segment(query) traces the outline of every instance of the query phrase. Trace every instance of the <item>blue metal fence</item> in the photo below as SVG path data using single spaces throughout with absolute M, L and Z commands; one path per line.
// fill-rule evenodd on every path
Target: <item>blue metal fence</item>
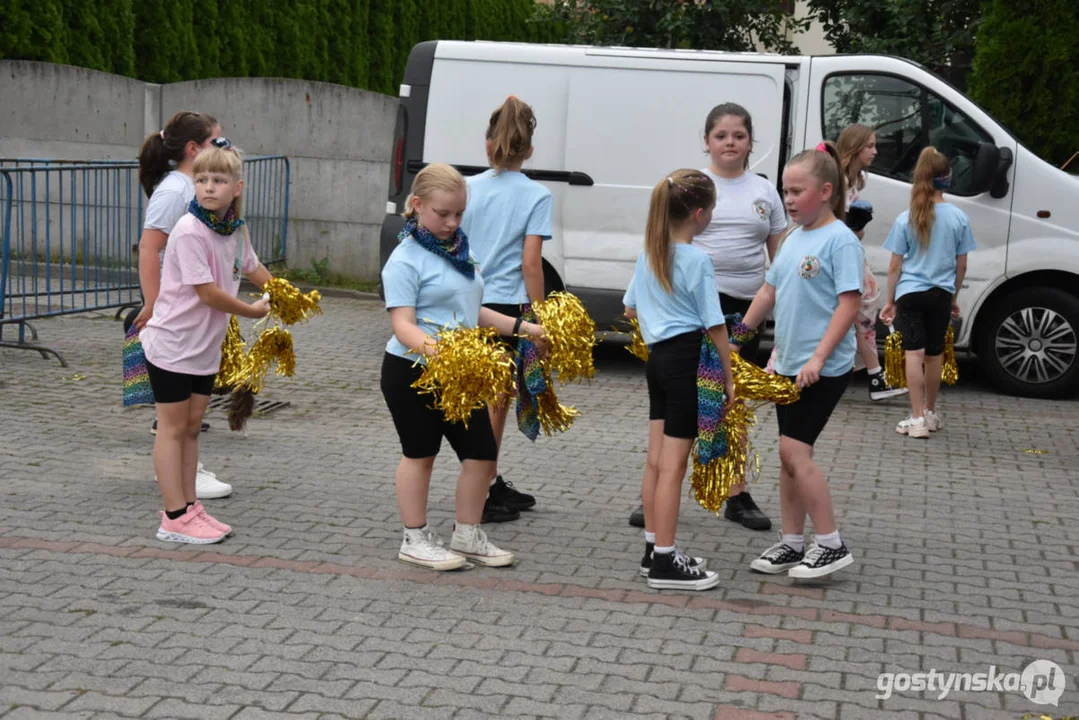
M 137 247 L 141 235 L 145 197 L 138 182 L 138 164 L 132 161 L 63 161 L 32 159 L 0 159 L 0 229 L 3 233 L 0 253 L 0 346 L 37 350 L 44 357 L 53 353 L 65 367 L 67 363 L 57 350 L 32 343 L 39 337 L 30 320 L 66 314 L 130 307 L 142 304 L 138 276 Z M 284 156 L 249 157 L 245 162 L 244 210 L 254 248 L 265 265 L 284 261 L 286 254 L 289 182 L 289 163 Z M 18 338 L 4 338 L 3 331 L 13 325 Z

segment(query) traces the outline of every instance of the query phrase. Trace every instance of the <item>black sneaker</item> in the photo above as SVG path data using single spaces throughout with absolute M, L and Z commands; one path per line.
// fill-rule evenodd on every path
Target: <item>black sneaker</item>
M 514 521 L 520 518 L 520 511 L 508 508 L 506 506 L 494 501 L 489 495 L 484 505 L 481 521 L 483 523 L 498 523 Z
M 771 547 L 751 563 L 751 569 L 765 574 L 778 574 L 788 571 L 797 566 L 806 558 L 806 553 L 795 549 L 781 541 Z
M 518 491 L 511 482 L 505 482 L 500 474 L 489 489 L 489 497 L 496 505 L 502 505 L 511 510 L 523 511 L 531 509 L 536 503 L 534 496 Z
M 629 524 L 634 527 L 643 528 L 645 527 L 643 504 L 631 513 L 629 520 Z
M 743 492 L 728 499 L 724 512 L 724 518 L 736 522 L 751 530 L 770 530 L 772 526 L 770 519 L 763 513 L 753 500 L 749 492 Z
M 895 388 L 887 384 L 883 370 L 870 376 L 869 394 L 871 401 L 878 401 L 909 393 L 909 389 L 905 388 Z
M 670 553 L 653 555 L 653 562 L 648 577 L 648 587 L 655 589 L 698 590 L 706 590 L 719 585 L 720 578 L 715 572 L 706 570 L 691 564 L 691 559 L 677 551 Z
M 648 577 L 651 568 L 654 551 L 654 544 L 646 542 L 646 547 L 645 554 L 641 562 L 639 572 L 641 576 Z M 707 565 L 707 560 L 700 557 L 689 556 L 685 556 L 688 560 L 691 566 L 698 567 L 702 570 L 706 569 Z M 676 549 L 674 553 L 681 554 L 681 550 Z
M 157 434 L 157 426 L 158 422 L 156 418 L 152 422 L 150 433 L 156 436 Z M 210 428 L 209 422 L 203 422 L 201 425 L 201 432 L 207 432 Z
M 803 561 L 788 571 L 789 577 L 800 579 L 809 579 L 821 577 L 828 575 L 853 564 L 854 558 L 844 544 L 837 549 L 816 545 L 807 552 Z

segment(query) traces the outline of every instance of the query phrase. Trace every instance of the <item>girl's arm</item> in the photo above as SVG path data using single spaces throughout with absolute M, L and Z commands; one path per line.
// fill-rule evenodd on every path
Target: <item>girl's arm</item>
M 272 274 L 260 263 L 255 269 L 248 273 L 245 273 L 245 277 L 254 285 L 259 288 L 263 287 L 269 280 L 273 279 Z
M 895 296 L 897 283 L 902 270 L 903 256 L 893 252 L 889 265 L 886 294 L 886 300 L 885 305 L 880 314 L 881 321 L 887 325 L 891 325 L 894 321 L 896 313 L 895 302 Z
M 269 300 L 261 298 L 250 304 L 240 300 L 219 287 L 213 281 L 193 286 L 201 302 L 219 311 L 244 317 L 253 318 L 263 318 L 270 310 Z
M 840 341 L 846 336 L 855 320 L 861 305 L 861 293 L 857 291 L 847 291 L 839 294 L 837 307 L 823 336 L 810 359 L 798 374 L 796 381 L 799 387 L 806 387 L 815 383 L 819 379 L 821 369 Z
M 767 237 L 766 244 L 767 252 L 769 261 L 773 262 L 781 241 L 786 231 L 785 230 L 778 233 L 771 234 Z
M 724 386 L 728 404 L 735 400 L 735 392 L 730 358 L 731 350 L 728 331 L 726 325 L 718 325 L 708 329 L 707 332 L 720 357 L 724 375 Z
M 775 287 L 766 282 L 757 293 L 752 302 L 743 319 L 743 323 L 749 328 L 755 330 L 774 307 L 775 303 Z
M 396 339 L 409 349 L 419 349 L 422 355 L 433 355 L 437 353 L 437 343 L 435 339 L 427 335 L 416 323 L 415 307 L 395 307 L 389 309 L 391 324 Z
M 144 305 L 137 316 L 134 323 L 137 329 L 141 330 L 152 316 L 154 305 L 160 292 L 161 269 L 160 264 L 160 252 L 166 246 L 168 235 L 159 229 L 143 229 L 139 244 L 138 261 L 139 280 L 144 300 Z
M 625 311 L 624 314 L 628 319 L 632 320 L 637 318 L 637 313 L 636 309 L 628 306 L 624 306 Z
M 955 293 L 953 294 L 952 305 L 952 315 L 958 318 L 959 312 L 958 296 L 960 292 L 967 268 L 967 255 L 963 254 L 956 257 Z
M 542 262 L 542 246 L 543 238 L 538 235 L 528 235 L 525 237 L 522 261 L 522 270 L 526 286 L 526 290 L 531 302 L 535 304 L 543 300 L 545 296 Z

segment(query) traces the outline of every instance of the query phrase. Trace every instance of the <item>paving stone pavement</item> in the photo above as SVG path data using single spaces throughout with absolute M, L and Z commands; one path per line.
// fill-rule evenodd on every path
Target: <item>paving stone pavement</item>
M 864 380 L 850 389 L 818 444 L 818 456 L 829 477 L 842 532 L 857 558 L 856 567 L 824 582 L 808 583 L 750 573 L 748 563 L 774 536 L 742 529 L 683 500 L 679 543 L 708 558 L 723 580 L 715 591 L 693 594 L 650 591 L 636 573 L 643 539 L 626 521 L 637 500 L 645 449 L 647 401 L 642 366 L 617 345 L 599 348 L 595 381 L 560 391 L 583 414 L 569 433 L 532 443 L 507 432 L 503 474 L 540 500 L 520 521 L 487 528 L 496 543 L 520 552 L 516 568 L 435 574 L 396 562 L 401 531 L 392 487 L 399 446 L 377 385 L 388 322 L 378 301 L 325 298 L 325 315 L 296 328 L 297 378 L 270 380 L 265 397 L 290 400 L 290 407 L 251 421 L 246 434 L 230 433 L 219 411 L 201 442 L 204 463 L 237 489 L 232 497 L 206 504 L 237 533 L 217 547 L 170 547 L 153 539 L 159 501 L 151 466 L 150 408 L 122 409 L 120 399 L 121 325 L 106 313 L 40 321 L 41 341 L 66 353 L 70 368 L 25 351 L 0 350 L 0 718 L 487 718 L 908 718 L 1019 719 L 1026 713 L 1079 714 L 1079 491 L 1079 403 L 1022 400 L 994 394 L 967 363 L 958 386 L 943 393 L 944 430 L 919 443 L 894 434 L 904 401 L 869 404 Z M 1068 680 L 1058 707 L 1034 704 L 1018 691 L 927 693 L 898 688 L 886 699 L 878 699 L 880 673 L 1020 671 L 1035 659 L 1053 660 Z M 754 438 L 763 467 L 752 493 L 777 522 L 777 443 L 773 413 L 762 409 Z M 430 523 L 449 538 L 456 463 L 448 447 L 437 463 L 430 504 Z

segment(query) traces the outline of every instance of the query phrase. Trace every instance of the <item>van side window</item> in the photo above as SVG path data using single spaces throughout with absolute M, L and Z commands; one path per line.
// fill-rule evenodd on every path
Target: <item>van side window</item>
M 854 123 L 860 123 L 876 129 L 878 155 L 869 170 L 874 173 L 910 183 L 919 153 L 928 145 L 932 145 L 951 158 L 953 170 L 952 195 L 971 196 L 973 162 L 979 142 L 993 142 L 992 137 L 968 118 L 937 95 L 903 78 L 884 74 L 834 74 L 825 79 L 823 91 L 823 125 L 825 137 L 835 141 L 844 127 Z

